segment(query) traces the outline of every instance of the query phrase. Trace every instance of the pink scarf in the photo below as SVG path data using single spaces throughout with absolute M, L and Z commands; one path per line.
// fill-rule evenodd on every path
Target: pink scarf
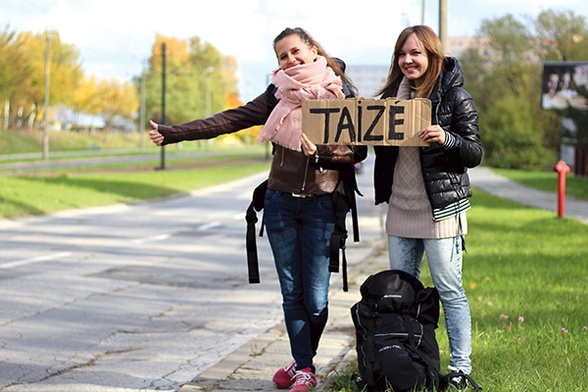
M 318 56 L 315 62 L 307 64 L 298 65 L 285 70 L 279 69 L 273 72 L 271 80 L 277 88 L 275 95 L 279 102 L 271 113 L 257 139 L 257 142 L 270 141 L 296 151 L 301 151 L 302 117 L 301 104 L 304 99 L 344 99 L 341 80 L 327 64 L 326 59 L 322 56 Z

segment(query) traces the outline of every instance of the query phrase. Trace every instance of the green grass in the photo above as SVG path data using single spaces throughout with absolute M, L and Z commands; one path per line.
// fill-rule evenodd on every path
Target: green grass
M 89 134 L 74 132 L 65 132 L 48 131 L 49 143 L 49 152 L 56 151 L 87 150 L 95 149 L 136 148 L 140 146 L 140 136 L 138 132 L 122 133 L 103 133 Z M 43 132 L 39 131 L 23 131 L 2 131 L 2 136 L 0 139 L 0 154 L 10 154 L 38 152 L 43 151 Z M 145 146 L 151 148 L 156 148 L 151 142 L 148 142 L 146 137 L 145 142 Z
M 526 207 L 476 190 L 472 201 L 473 209 L 468 212 L 469 230 L 467 237 L 467 252 L 464 256 L 464 283 L 470 303 L 473 325 L 473 377 L 487 392 L 551 392 L 588 391 L 588 362 L 586 357 L 588 353 L 588 242 L 588 226 L 572 219 L 557 219 L 553 213 Z M 447 338 L 443 321 L 436 333 L 441 351 L 442 372 L 446 372 L 448 363 Z M 357 391 L 348 372 L 339 376 L 332 391 Z M 424 267 L 423 282 L 431 286 L 428 270 Z
M 464 280 L 471 306 L 474 329 L 473 361 L 476 379 L 489 391 L 587 391 L 588 387 L 582 386 L 588 378 L 587 354 L 588 350 L 588 312 L 585 305 L 588 301 L 588 246 L 588 226 L 572 219 L 558 219 L 550 212 L 529 208 L 482 193 L 478 191 L 472 201 L 474 207 L 469 214 L 470 232 L 468 236 L 468 253 L 465 257 Z M 443 330 L 441 344 L 446 347 L 447 341 Z M 525 320 L 519 323 L 519 316 Z
M 118 203 L 126 203 L 166 196 L 218 184 L 267 170 L 270 162 L 258 153 L 239 155 L 221 155 L 191 160 L 188 164 L 185 160 L 168 164 L 166 170 L 154 170 L 151 164 L 147 170 L 144 165 L 127 165 L 107 168 L 85 168 L 93 172 L 77 172 L 71 169 L 49 170 L 25 175 L 0 177 L 0 218 L 15 218 L 32 215 L 39 215 L 67 209 L 110 205 Z

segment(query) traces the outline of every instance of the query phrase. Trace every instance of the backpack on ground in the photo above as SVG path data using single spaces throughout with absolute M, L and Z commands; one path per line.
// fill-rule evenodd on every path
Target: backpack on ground
M 439 295 L 436 289 L 432 287 L 425 288 L 421 282 L 410 274 L 400 270 L 384 270 L 368 277 L 360 287 L 361 300 L 351 307 L 352 318 L 356 329 L 356 346 L 360 378 L 359 382 L 360 390 L 366 390 L 370 392 L 391 391 L 397 392 L 426 390 L 433 391 L 446 391 L 453 377 L 462 377 L 477 390 L 482 390 L 470 376 L 454 372 L 444 375 L 440 374 L 440 356 L 435 334 L 439 317 Z
M 424 288 L 420 281 L 404 271 L 396 270 L 386 270 L 368 277 L 360 288 L 362 299 L 351 308 L 352 318 L 356 329 L 358 365 L 360 376 L 360 388 L 365 388 L 370 392 L 392 390 L 397 392 L 423 388 L 431 390 L 439 385 L 440 376 L 439 371 L 440 363 L 438 346 L 435 335 L 439 316 L 439 294 L 435 288 Z

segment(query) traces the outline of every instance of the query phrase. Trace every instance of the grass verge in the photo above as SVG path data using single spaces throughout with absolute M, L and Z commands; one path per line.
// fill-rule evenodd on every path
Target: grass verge
M 148 171 L 144 166 L 129 165 L 104 168 L 92 168 L 92 172 L 82 172 L 54 170 L 19 176 L 0 177 L 0 218 L 16 218 L 25 216 L 45 214 L 67 209 L 99 206 L 140 201 L 207 187 L 261 172 L 268 169 L 270 162 L 260 156 L 218 155 L 218 156 L 173 163 L 174 169 L 164 170 L 153 170 L 153 164 Z

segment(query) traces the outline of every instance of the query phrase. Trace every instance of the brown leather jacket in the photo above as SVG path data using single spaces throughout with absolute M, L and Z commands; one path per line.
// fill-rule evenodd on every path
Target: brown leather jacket
M 275 146 L 273 159 L 269 176 L 268 188 L 275 190 L 290 193 L 301 194 L 324 195 L 332 192 L 338 183 L 339 173 L 338 166 L 342 164 L 350 165 L 363 160 L 367 155 L 367 148 L 363 146 L 335 146 L 317 145 L 317 155 L 310 157 L 306 157 L 303 152 L 298 152 L 279 146 Z M 246 104 L 237 108 L 224 111 L 204 119 L 195 120 L 184 124 L 171 126 L 159 125 L 158 130 L 164 137 L 163 145 L 180 142 L 186 140 L 197 140 L 214 138 L 220 135 L 234 132 L 257 125 L 263 125 L 268 118 L 270 110 L 266 91 L 259 96 Z

